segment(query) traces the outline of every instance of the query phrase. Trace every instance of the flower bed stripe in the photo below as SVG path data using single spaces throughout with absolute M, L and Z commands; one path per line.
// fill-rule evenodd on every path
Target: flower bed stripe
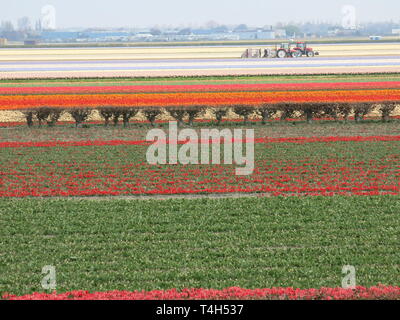
M 95 292 L 91 293 L 87 291 L 74 291 L 62 293 L 37 293 L 21 296 L 7 294 L 3 295 L 3 299 L 8 300 L 216 300 L 226 300 L 233 299 L 252 300 L 256 299 L 263 300 L 346 300 L 375 300 L 377 299 L 400 300 L 400 287 L 394 286 L 380 286 L 368 288 L 359 286 L 353 289 L 333 288 L 309 289 L 282 288 L 260 289 L 245 289 L 237 287 L 233 287 L 221 290 L 209 289 L 184 289 L 180 291 L 176 289 L 166 290 L 156 290 L 147 292 L 143 291 L 121 291 Z
M 4 142 L 2 150 L 2 162 L 0 166 L 0 197 L 124 196 L 132 195 L 210 194 L 255 193 L 266 196 L 343 195 L 367 195 L 400 194 L 398 149 L 400 144 L 400 136 L 379 136 L 377 137 L 317 137 L 276 139 L 264 138 L 256 139 L 254 170 L 251 176 L 235 176 L 235 165 L 151 165 L 146 160 L 146 147 L 144 141 L 115 140 L 111 141 L 32 142 L 18 143 Z M 56 148 L 47 151 L 42 146 Z
M 154 94 L 150 93 L 146 94 L 106 94 L 108 95 L 94 94 L 87 95 L 79 94 L 63 95 L 59 94 L 51 95 L 20 95 L 14 96 L 0 95 L 0 110 L 7 110 L 30 109 L 45 107 L 72 108 L 96 108 L 100 106 L 143 107 L 189 106 L 194 106 L 198 105 L 207 106 L 257 105 L 266 104 L 293 103 L 335 103 L 350 102 L 354 103 L 367 102 L 395 102 L 400 101 L 400 89 L 391 89 L 387 90 L 382 90 L 368 91 L 362 90 L 358 91 L 346 90 L 324 91 L 295 91 L 273 92 L 232 92 L 200 93 L 160 93 Z

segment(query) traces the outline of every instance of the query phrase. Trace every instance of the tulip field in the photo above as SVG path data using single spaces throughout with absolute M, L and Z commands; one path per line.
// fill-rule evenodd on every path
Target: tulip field
M 40 125 L 47 122 L 50 126 L 72 120 L 79 126 L 91 119 L 108 123 L 112 120 L 114 124 L 123 119 L 124 126 L 136 121 L 149 122 L 153 125 L 158 121 L 174 118 L 180 122 L 188 119 L 189 124 L 205 120 L 228 121 L 237 118 L 260 120 L 264 122 L 274 120 L 305 119 L 309 122 L 316 119 L 347 120 L 354 116 L 357 121 L 366 117 L 379 117 L 386 122 L 400 114 L 396 103 L 400 100 L 400 79 L 396 74 L 353 76 L 345 75 L 268 77 L 264 76 L 192 78 L 142 78 L 137 80 L 127 79 L 74 79 L 69 82 L 61 79 L 49 80 L 1 80 L 0 85 L 0 118 L 5 123 L 25 122 L 31 127 L 37 119 Z
M 0 110 L 27 110 L 48 107 L 67 109 L 74 108 L 125 107 L 137 108 L 156 107 L 186 107 L 190 106 L 225 107 L 237 105 L 254 106 L 287 103 L 301 104 L 310 103 L 397 103 L 400 99 L 400 81 L 386 81 L 384 82 L 351 82 L 276 84 L 233 84 L 163 85 L 146 85 L 82 86 L 29 86 L 25 87 L 17 86 L 9 86 L 0 88 Z
M 189 86 L 140 88 L 118 87 L 95 87 L 94 92 L 99 91 L 103 93 L 84 93 L 94 88 L 68 87 L 69 94 L 58 93 L 64 88 L 43 89 L 48 94 L 38 93 L 37 89 L 17 90 L 15 94 L 6 94 L 0 95 L 0 104 L 4 110 L 18 110 L 32 109 L 49 106 L 60 108 L 73 108 L 109 106 L 122 107 L 152 107 L 175 106 L 194 106 L 203 105 L 213 107 L 217 106 L 274 104 L 281 103 L 305 103 L 372 102 L 376 103 L 389 102 L 396 102 L 400 100 L 400 82 L 378 83 L 374 85 L 341 83 L 329 86 L 308 85 L 306 90 L 304 86 L 290 86 L 282 91 L 282 87 L 230 85 L 226 86 Z
M 125 299 L 132 300 L 155 299 L 400 299 L 400 125 L 400 74 L 319 75 L 226 77 L 49 79 L 0 80 L 0 299 Z M 254 169 L 251 175 L 235 175 L 236 164 L 150 164 L 145 154 L 151 144 L 145 137 L 151 129 L 167 130 L 170 119 L 178 121 L 179 129 L 191 129 L 198 133 L 202 129 L 254 129 Z M 41 288 L 42 268 L 47 265 L 56 266 L 58 287 L 53 291 Z M 355 266 L 358 286 L 354 289 L 341 289 L 344 265 Z M 166 149 L 171 149 L 172 140 L 165 140 Z M 186 141 L 178 140 L 178 147 Z
M 372 195 L 400 193 L 400 173 L 399 160 L 400 136 L 377 136 L 375 137 L 344 137 L 259 139 L 255 141 L 255 170 L 251 176 L 235 176 L 235 165 L 151 165 L 146 162 L 146 149 L 149 144 L 144 141 L 84 141 L 28 143 L 0 143 L 0 152 L 2 160 L 0 171 L 2 182 L 0 186 L 0 197 L 98 196 L 150 195 L 234 193 L 266 193 L 273 196 L 282 195 L 309 195 L 362 194 Z

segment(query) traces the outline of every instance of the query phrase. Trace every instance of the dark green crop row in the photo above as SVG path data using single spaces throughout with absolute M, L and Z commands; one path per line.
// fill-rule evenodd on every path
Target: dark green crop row
M 399 225 L 400 201 L 399 196 L 358 197 L 334 197 L 248 198 L 244 199 L 143 201 L 115 200 L 0 200 L 0 293 L 26 294 L 36 291 L 41 291 L 42 267 L 49 265 L 56 267 L 57 292 L 78 289 L 94 291 L 117 290 L 147 290 L 190 287 L 221 288 L 232 286 L 255 288 L 279 286 L 291 286 L 303 288 L 336 287 L 341 286 L 343 265 L 352 265 L 356 268 L 357 284 L 367 286 L 379 284 L 400 285 L 400 264 Z

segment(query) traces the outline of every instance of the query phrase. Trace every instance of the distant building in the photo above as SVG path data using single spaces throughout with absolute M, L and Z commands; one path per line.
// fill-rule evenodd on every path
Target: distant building
M 150 33 L 146 32 L 140 32 L 136 34 L 135 33 L 134 39 L 138 41 L 148 41 L 152 39 L 153 37 L 154 36 Z
M 25 40 L 24 43 L 24 45 L 29 46 L 33 46 L 38 44 L 38 40 Z
M 258 30 L 256 34 L 256 38 L 260 40 L 271 40 L 275 39 L 275 31 L 271 30 Z
M 62 31 L 42 31 L 40 35 L 41 40 L 47 42 L 70 42 L 74 41 L 78 38 L 82 37 L 82 34 L 78 32 Z
M 400 29 L 392 29 L 392 34 L 397 35 L 399 35 L 400 37 Z
M 271 40 L 275 39 L 275 31 L 271 30 L 246 30 L 242 31 L 238 31 L 233 33 L 240 39 L 238 40 Z
M 371 41 L 372 40 L 378 41 L 382 39 L 382 36 L 371 36 L 369 37 Z
M 8 42 L 6 38 L 0 38 L 0 46 L 4 46 L 7 45 Z
M 275 37 L 278 38 L 286 38 L 287 34 L 286 36 L 286 30 L 284 29 L 276 29 L 275 31 L 274 29 Z

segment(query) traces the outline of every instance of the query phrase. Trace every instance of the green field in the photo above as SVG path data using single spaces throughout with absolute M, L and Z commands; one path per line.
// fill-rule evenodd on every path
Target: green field
M 400 200 L 398 196 L 375 197 L 311 197 L 227 199 L 219 200 L 115 201 L 30 200 L 0 200 L 1 245 L 0 258 L 0 292 L 23 294 L 44 290 L 40 287 L 42 266 L 50 265 L 56 266 L 58 292 L 76 289 L 95 291 L 113 290 L 162 289 L 191 287 L 220 288 L 235 286 L 250 288 L 289 286 L 304 288 L 337 287 L 341 285 L 342 266 L 350 264 L 356 267 L 358 285 L 369 286 L 379 284 L 398 285 L 400 281 L 399 224 Z

